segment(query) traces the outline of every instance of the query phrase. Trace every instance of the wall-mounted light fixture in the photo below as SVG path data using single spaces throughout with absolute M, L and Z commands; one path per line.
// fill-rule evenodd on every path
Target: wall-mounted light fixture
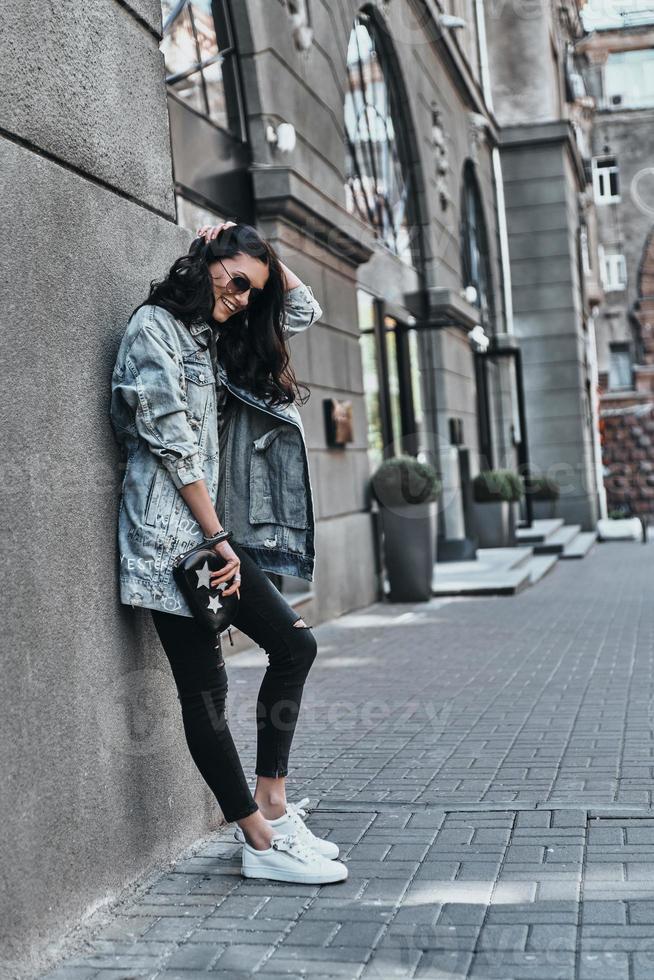
M 344 400 L 335 398 L 323 399 L 323 407 L 325 427 L 326 442 L 328 446 L 341 448 L 354 441 L 353 422 L 353 409 L 351 400 Z
M 486 353 L 490 344 L 490 339 L 481 324 L 476 324 L 473 329 L 468 332 L 467 336 L 471 349 L 476 353 Z
M 292 36 L 296 49 L 300 51 L 306 51 L 311 48 L 313 41 L 313 31 L 310 25 L 307 0 L 287 0 L 287 5 L 291 20 L 292 28 Z
M 464 299 L 471 305 L 476 305 L 478 301 L 478 291 L 474 285 L 468 285 L 462 290 L 461 294 Z
M 444 13 L 438 17 L 438 22 L 440 27 L 447 30 L 453 30 L 466 28 L 467 24 L 466 20 L 460 17 Z
M 297 139 L 295 127 L 289 123 L 279 123 L 278 125 L 268 124 L 266 128 L 266 136 L 267 142 L 273 146 L 281 153 L 291 153 L 295 148 Z

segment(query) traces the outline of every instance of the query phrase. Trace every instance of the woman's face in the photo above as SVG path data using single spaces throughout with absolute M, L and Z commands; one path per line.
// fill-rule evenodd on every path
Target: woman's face
M 208 267 L 213 283 L 215 303 L 212 313 L 214 319 L 219 322 L 227 321 L 231 316 L 244 310 L 253 297 L 251 288 L 243 293 L 236 294 L 229 291 L 234 287 L 234 283 L 230 281 L 230 277 L 239 275 L 247 277 L 254 289 L 261 290 L 268 281 L 269 269 L 265 263 L 249 255 L 240 252 L 232 256 L 209 263 Z

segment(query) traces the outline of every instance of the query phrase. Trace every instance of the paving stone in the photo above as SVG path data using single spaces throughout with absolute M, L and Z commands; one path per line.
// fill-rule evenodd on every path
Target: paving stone
M 477 949 L 481 951 L 492 950 L 525 950 L 529 929 L 528 925 L 509 924 L 485 924 L 480 933 Z
M 178 917 L 167 916 L 151 924 L 145 936 L 148 941 L 160 941 L 166 943 L 176 942 L 183 939 L 190 934 L 197 928 L 203 924 L 204 919 L 196 916 Z
M 509 950 L 492 952 L 481 952 L 474 954 L 468 974 L 470 978 L 489 980 L 572 980 L 575 976 L 575 954 L 563 951 L 550 951 L 546 959 L 541 954 Z
M 606 952 L 608 953 L 584 953 L 580 954 L 578 980 L 629 980 L 629 956 L 624 953 Z M 651 972 L 643 976 L 643 980 L 652 976 Z
M 172 969 L 187 970 L 208 970 L 224 951 L 225 947 L 212 943 L 185 943 L 177 947 L 166 961 L 166 970 Z
M 571 925 L 538 923 L 530 925 L 528 939 L 526 947 L 529 951 L 569 950 L 574 951 L 577 946 L 577 932 L 576 923 Z
M 295 922 L 289 934 L 284 937 L 284 944 L 299 945 L 324 946 L 339 933 L 339 923 L 324 921 L 302 921 Z
M 620 925 L 626 923 L 626 919 L 628 903 L 608 900 L 594 901 L 586 897 L 583 903 L 582 910 L 583 924 L 609 924 Z M 630 912 L 630 921 L 637 921 Z M 637 902 L 630 905 L 635 906 L 642 904 Z M 654 913 L 650 921 L 654 924 Z M 645 906 L 649 903 L 641 903 Z
M 217 961 L 215 968 L 222 971 L 235 970 L 243 970 L 253 972 L 264 959 L 268 958 L 274 947 L 269 944 L 242 944 L 237 941 L 232 943 L 226 948 Z

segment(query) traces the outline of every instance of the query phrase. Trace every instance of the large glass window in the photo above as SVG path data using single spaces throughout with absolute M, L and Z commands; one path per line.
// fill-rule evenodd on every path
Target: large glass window
M 413 263 L 408 210 L 411 190 L 407 172 L 398 97 L 382 41 L 371 17 L 361 12 L 356 19 L 350 36 L 347 55 L 348 88 L 346 92 L 344 111 L 347 142 L 346 180 L 346 201 L 348 209 L 373 226 L 379 239 L 393 252 L 409 264 Z
M 400 441 L 402 434 L 402 416 L 400 396 L 400 383 L 398 359 L 399 358 L 398 325 L 397 321 L 392 316 L 384 316 L 384 336 L 386 348 L 385 354 L 387 363 L 389 405 L 394 439 L 398 444 L 395 451 L 400 452 Z
M 611 343 L 610 348 L 609 373 L 609 387 L 611 390 L 620 389 L 630 389 L 632 386 L 632 362 L 630 348 L 628 343 Z
M 163 26 L 163 39 L 161 47 L 165 60 L 167 85 L 170 92 L 183 103 L 221 127 L 243 138 L 243 122 L 237 83 L 237 70 L 228 17 L 223 0 L 162 0 Z
M 358 305 L 358 314 L 365 404 L 368 424 L 368 455 L 371 473 L 383 460 L 384 435 L 382 427 L 380 381 L 379 361 L 375 325 L 375 311 L 374 298 L 368 293 L 359 289 L 357 293 Z
M 483 326 L 494 330 L 494 308 L 487 233 L 480 191 L 472 162 L 468 160 L 464 167 L 461 206 L 461 266 L 463 287 L 473 286 L 476 293 L 474 304 L 479 308 Z
M 604 92 L 606 106 L 613 108 L 625 107 L 637 108 L 654 106 L 654 49 L 650 49 L 609 53 L 604 70 Z
M 364 390 L 368 424 L 368 453 L 372 471 L 386 457 L 406 453 L 424 459 L 428 450 L 425 424 L 417 331 L 411 326 L 383 312 L 384 304 L 365 291 L 358 290 L 358 306 Z

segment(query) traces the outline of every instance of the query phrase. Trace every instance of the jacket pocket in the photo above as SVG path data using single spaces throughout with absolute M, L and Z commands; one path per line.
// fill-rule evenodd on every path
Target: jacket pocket
M 306 491 L 304 479 L 305 469 L 305 459 L 300 433 L 290 424 L 282 423 L 253 441 L 250 463 L 249 498 L 249 520 L 251 524 L 274 524 L 306 530 L 308 524 Z
M 199 359 L 195 353 L 183 358 L 183 369 L 186 380 L 200 386 L 214 384 L 215 380 L 212 372 L 207 365 L 205 359 Z
M 156 526 L 156 521 L 159 510 L 160 500 L 163 483 L 167 472 L 161 467 L 157 466 L 151 480 L 145 504 L 144 523 L 150 526 Z

